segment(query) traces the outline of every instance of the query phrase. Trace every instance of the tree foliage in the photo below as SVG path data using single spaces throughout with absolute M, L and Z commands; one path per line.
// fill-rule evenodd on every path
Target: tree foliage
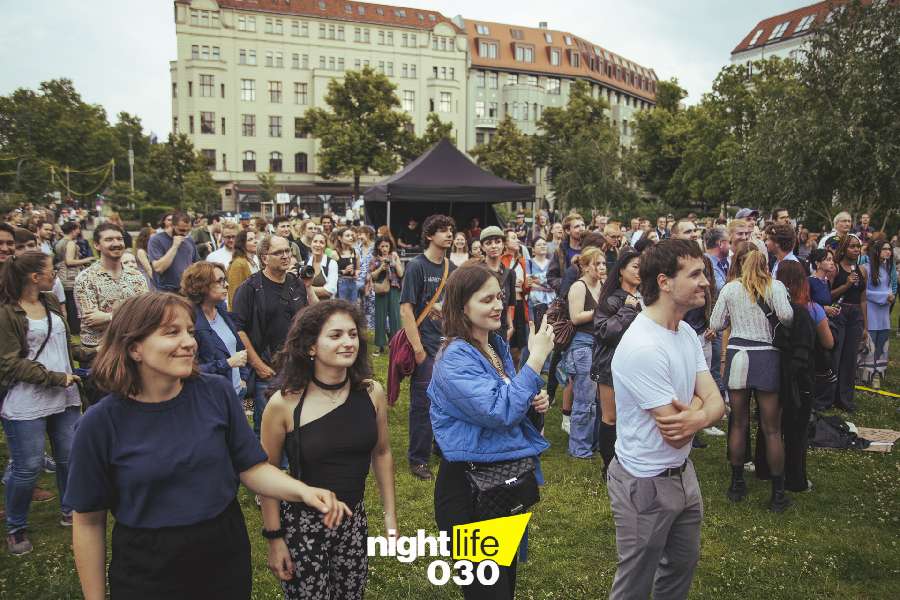
M 533 179 L 535 170 L 532 152 L 531 138 L 520 130 L 510 116 L 506 115 L 500 122 L 496 131 L 488 143 L 479 145 L 468 152 L 481 167 L 504 179 L 524 184 L 531 183 Z
M 456 139 L 453 133 L 453 127 L 452 123 L 446 123 L 442 122 L 436 113 L 428 113 L 426 129 L 421 137 L 416 137 L 414 133 L 410 133 L 401 148 L 401 152 L 402 158 L 405 163 L 411 162 L 430 148 L 434 144 L 443 139 L 448 139 L 455 145 Z
M 539 132 L 534 139 L 533 149 L 536 166 L 548 167 L 548 177 L 553 188 L 557 207 L 572 208 L 580 207 L 589 208 L 603 205 L 617 207 L 634 200 L 636 193 L 629 184 L 617 133 L 611 125 L 605 112 L 609 106 L 602 97 L 593 98 L 590 89 L 584 81 L 576 81 L 571 88 L 567 106 L 563 108 L 546 108 L 538 124 Z

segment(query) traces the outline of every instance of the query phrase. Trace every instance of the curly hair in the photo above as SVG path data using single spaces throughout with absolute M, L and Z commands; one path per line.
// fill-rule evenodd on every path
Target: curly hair
M 357 356 L 352 366 L 348 369 L 351 389 L 358 390 L 366 389 L 372 376 L 372 367 L 367 351 L 365 318 L 356 305 L 344 300 L 335 299 L 323 301 L 302 310 L 295 316 L 282 348 L 275 356 L 273 367 L 278 374 L 275 384 L 269 389 L 273 392 L 277 390 L 284 394 L 302 392 L 313 378 L 315 361 L 310 358 L 310 349 L 317 341 L 327 320 L 335 314 L 346 314 L 353 320 L 357 329 L 359 345 Z
M 212 262 L 201 261 L 191 265 L 183 272 L 180 285 L 180 294 L 185 297 L 194 304 L 199 304 L 203 302 L 212 287 L 216 282 L 215 273 L 216 268 L 220 270 L 225 274 L 227 272 L 223 264 Z

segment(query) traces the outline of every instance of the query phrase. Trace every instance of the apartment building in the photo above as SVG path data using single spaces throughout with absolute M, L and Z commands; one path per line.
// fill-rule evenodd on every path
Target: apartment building
M 333 209 L 341 209 L 351 192 L 350 180 L 326 181 L 316 174 L 317 140 L 306 138 L 298 130 L 298 121 L 309 107 L 327 108 L 325 101 L 329 81 L 342 78 L 345 72 L 369 66 L 395 82 L 402 109 L 412 117 L 416 132 L 423 132 L 429 112 L 436 112 L 443 122 L 452 123 L 459 148 L 470 147 L 466 125 L 466 42 L 464 34 L 449 19 L 433 11 L 339 0 L 175 0 L 174 7 L 178 58 L 171 62 L 172 131 L 189 134 L 196 148 L 206 156 L 214 179 L 222 185 L 224 210 L 259 210 L 258 172 L 271 172 L 287 195 L 281 199 L 319 214 L 327 201 Z M 364 185 L 381 179 L 374 175 L 363 178 Z

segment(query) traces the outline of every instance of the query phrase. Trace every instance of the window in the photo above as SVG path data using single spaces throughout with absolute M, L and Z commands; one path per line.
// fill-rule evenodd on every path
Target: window
M 282 154 L 276 151 L 270 152 L 269 167 L 270 172 L 275 172 L 279 173 L 282 172 Z
M 282 91 L 283 89 L 282 82 L 278 81 L 269 81 L 268 86 L 269 98 L 271 103 L 282 103 Z
M 794 32 L 797 33 L 808 30 L 811 26 L 814 20 L 816 15 L 812 14 L 804 17 L 798 24 Z
M 537 87 L 538 85 L 538 80 L 537 76 L 532 75 L 528 75 L 526 83 L 530 86 Z
M 273 67 L 274 65 L 274 52 L 272 51 L 267 51 L 265 57 L 265 66 L 268 67 Z
M 178 127 L 178 119 L 177 117 L 173 117 L 172 124 L 172 132 L 177 134 L 178 132 L 179 134 Z
M 334 24 L 330 24 L 329 26 L 328 24 L 328 36 L 327 34 L 328 39 L 334 40 L 336 37 L 336 27 Z
M 256 89 L 255 84 L 255 80 L 251 79 L 241 79 L 241 101 L 255 101 L 255 93 Z
M 410 46 L 411 47 L 416 47 L 417 45 L 416 34 L 412 33 L 413 34 L 409 34 Z
M 308 102 L 308 84 L 304 82 L 295 82 L 294 89 L 295 87 L 295 104 L 300 105 L 306 105 Z
M 256 22 L 255 17 L 251 16 L 238 16 L 238 31 L 256 32 Z
M 483 71 L 476 71 L 476 86 L 482 88 L 486 87 L 485 86 L 485 72 Z
M 392 31 L 388 31 L 387 34 L 387 45 L 393 46 L 394 44 L 394 35 Z
M 203 149 L 200 151 L 205 163 L 208 170 L 215 170 L 216 166 L 216 151 L 213 149 Z
M 507 73 L 507 80 L 505 85 L 517 85 L 518 83 L 518 74 L 513 73 L 509 73 L 508 75 Z
M 410 77 L 415 79 L 416 77 L 417 79 L 416 65 L 414 64 L 410 64 Z
M 388 62 L 387 65 L 387 76 L 392 77 L 394 76 L 394 63 L 392 62 Z M 344 59 L 339 59 L 342 60 Z
M 546 43 L 551 44 L 553 41 L 552 34 L 548 32 L 544 32 L 544 38 L 546 42 Z
M 394 9 L 394 12 L 396 16 L 402 17 L 406 17 L 406 14 L 405 9 L 400 8 L 402 9 Z
M 282 137 L 282 118 L 279 116 L 269 116 L 269 137 Z
M 385 43 L 385 31 L 383 30 L 378 30 L 378 44 L 380 45 L 384 45 Z
M 518 29 L 510 29 L 510 32 L 512 39 L 518 40 L 522 40 L 524 37 L 522 30 Z
M 494 89 L 498 89 L 498 81 L 499 77 L 497 72 L 488 72 L 487 76 L 488 78 L 488 88 Z
M 790 23 L 789 20 L 778 24 L 773 30 L 768 39 L 771 40 L 778 39 L 782 37 Z
M 195 60 L 199 59 L 200 53 L 199 49 L 199 45 L 192 45 L 191 48 L 191 60 Z
M 193 115 L 189 115 L 189 133 L 192 134 L 194 133 L 194 117 Z
M 276 52 L 275 55 L 275 67 L 279 68 L 283 68 L 284 66 L 284 56 L 283 52 Z
M 308 173 L 308 158 L 306 153 L 300 152 L 294 155 L 294 171 L 298 173 Z
M 293 20 L 291 24 L 291 35 L 297 37 L 301 36 L 300 35 L 300 22 L 296 20 Z
M 547 92 L 551 94 L 560 94 L 561 90 L 561 84 L 559 79 L 555 78 L 548 78 L 546 85 Z
M 299 69 L 300 67 L 300 54 L 298 53 L 293 53 L 292 56 L 292 68 L 295 69 Z
M 408 70 L 408 66 L 405 62 L 401 66 L 401 77 L 406 78 L 408 78 L 409 73 Z M 357 71 L 359 68 L 359 61 L 357 58 L 356 65 Z
M 226 135 L 226 126 L 225 128 L 226 121 L 225 117 L 221 117 L 220 126 L 221 124 L 221 131 L 222 135 Z
M 479 44 L 479 56 L 485 58 L 489 58 L 494 59 L 498 58 L 498 44 L 494 42 L 480 41 Z
M 571 36 L 567 35 L 563 37 L 566 45 L 573 45 L 573 41 Z
M 271 18 L 267 18 L 266 20 L 265 18 L 265 30 L 264 28 L 265 33 L 273 33 L 273 21 Z
M 303 120 L 301 117 L 294 117 L 294 137 L 302 139 L 308 137 L 302 126 Z
M 481 131 L 477 131 L 476 134 L 476 146 L 480 146 L 484 144 L 485 138 L 485 134 Z
M 440 112 L 445 113 L 451 112 L 451 92 L 440 92 Z
M 319 59 L 319 68 L 323 70 L 327 69 L 326 68 L 326 65 L 327 59 L 325 56 L 320 56 Z
M 274 33 L 278 35 L 283 35 L 284 32 L 283 21 L 282 19 L 275 19 Z
M 200 112 L 200 134 L 215 134 L 215 116 L 213 112 Z
M 572 49 L 574 50 L 569 50 L 569 56 L 570 64 L 574 67 L 580 67 L 580 59 L 581 57 L 579 51 Z
M 199 77 L 199 81 L 200 97 L 214 97 L 214 76 L 201 74 Z
M 192 81 L 188 81 L 188 97 L 193 97 L 193 83 Z
M 336 70 L 335 69 L 335 56 L 334 58 L 333 56 L 328 58 L 328 69 L 332 71 Z
M 220 60 L 221 58 L 221 52 L 220 47 L 216 46 L 213 46 L 211 50 L 212 50 L 212 52 L 211 56 L 212 60 Z
M 251 49 L 250 50 L 244 49 L 239 49 L 239 64 L 255 66 L 257 64 L 256 57 L 256 51 Z
M 200 58 L 203 60 L 209 60 L 210 56 L 210 47 L 206 45 L 202 45 L 200 51 Z
M 172 82 L 172 98 L 177 98 L 177 84 L 176 82 Z
M 256 172 L 256 159 L 255 152 L 251 151 L 245 151 L 243 154 L 243 163 L 242 167 L 244 172 Z
M 327 27 L 325 23 L 320 23 L 319 26 L 319 38 L 321 39 L 325 39 L 326 37 L 326 31 Z
M 490 35 L 489 29 L 488 26 L 481 24 L 476 24 L 476 32 L 480 35 Z
M 559 66 L 561 63 L 561 53 L 559 49 L 550 49 L 550 59 L 551 65 L 555 66 Z
M 515 55 L 516 61 L 523 62 L 534 62 L 534 51 L 533 47 L 519 46 L 515 46 Z
M 623 119 L 622 123 L 622 127 L 623 135 L 628 135 L 628 121 L 624 119 Z
M 301 57 L 301 68 L 304 69 L 309 69 L 309 55 L 305 54 L 304 53 Z
M 249 114 L 241 114 L 242 126 L 242 136 L 249 137 L 255 136 L 255 115 Z
M 408 90 L 404 90 L 403 95 L 403 109 L 407 112 L 414 113 L 415 105 L 415 95 L 414 91 Z
M 407 47 L 408 45 L 408 35 L 404 32 L 401 37 L 401 46 L 403 47 Z
M 485 101 L 475 101 L 475 118 L 484 118 L 485 114 Z
M 488 118 L 497 118 L 499 110 L 497 102 L 488 102 Z

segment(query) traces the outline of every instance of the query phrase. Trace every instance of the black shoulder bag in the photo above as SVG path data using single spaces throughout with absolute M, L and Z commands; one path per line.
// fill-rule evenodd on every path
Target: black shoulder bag
M 761 296 L 757 300 L 757 305 L 761 308 L 767 319 L 772 329 L 772 345 L 777 349 L 783 351 L 790 351 L 792 347 L 790 338 L 791 336 L 790 328 L 781 323 L 775 312 L 765 301 Z

